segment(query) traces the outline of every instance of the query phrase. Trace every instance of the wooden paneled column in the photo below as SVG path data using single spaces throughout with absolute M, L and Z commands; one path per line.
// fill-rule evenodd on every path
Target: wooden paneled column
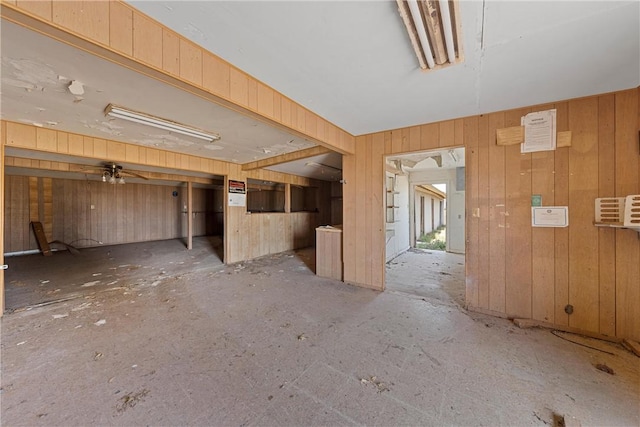
M 193 184 L 190 180 L 187 183 L 187 218 L 188 216 L 187 223 L 187 249 L 191 251 L 193 244 Z
M 286 213 L 290 213 L 291 211 L 291 184 L 287 183 L 286 185 L 285 183 L 285 193 L 284 212 Z

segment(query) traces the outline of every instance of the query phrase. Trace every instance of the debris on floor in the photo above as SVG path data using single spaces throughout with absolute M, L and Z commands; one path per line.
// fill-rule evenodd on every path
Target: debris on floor
M 97 285 L 102 281 L 98 280 L 95 280 L 97 281 L 93 281 L 87 282 L 81 285 L 81 287 L 91 287 Z
M 99 326 L 106 324 L 106 319 L 102 319 L 98 320 L 98 321 L 94 323 L 94 325 Z
M 119 399 L 120 403 L 116 405 L 117 412 L 121 413 L 128 409 L 128 408 L 132 408 L 136 406 L 139 402 L 144 401 L 144 398 L 149 394 L 149 390 L 146 388 L 136 393 L 129 393 Z
M 595 367 L 597 369 L 611 375 L 615 375 L 615 371 L 611 368 L 605 364 L 596 364 Z
M 382 382 L 378 380 L 376 376 L 371 376 L 368 378 L 362 378 L 361 377 L 360 382 L 365 385 L 372 384 L 377 388 L 377 393 L 381 393 L 385 391 L 390 391 L 390 389 L 387 385 Z
M 300 341 L 307 339 L 307 338 L 304 334 L 304 333 L 299 335 L 298 334 L 297 339 Z
M 93 304 L 90 302 L 85 302 L 71 309 L 75 312 L 80 311 L 90 307 Z

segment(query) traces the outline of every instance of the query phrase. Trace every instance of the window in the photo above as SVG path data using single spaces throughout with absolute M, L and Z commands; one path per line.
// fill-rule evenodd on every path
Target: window
M 298 212 L 305 211 L 314 212 L 318 211 L 318 202 L 317 198 L 318 194 L 318 189 L 315 187 L 306 187 L 294 185 L 291 185 L 291 212 Z
M 285 185 L 281 183 L 251 179 L 248 179 L 247 190 L 247 211 L 252 213 L 273 212 L 285 212 Z

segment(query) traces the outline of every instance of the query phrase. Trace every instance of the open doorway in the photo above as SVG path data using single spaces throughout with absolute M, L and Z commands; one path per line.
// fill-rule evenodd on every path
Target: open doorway
M 459 147 L 393 156 L 386 159 L 386 267 L 386 289 L 464 305 L 465 285 L 464 261 L 465 243 L 465 190 L 464 147 Z
M 414 198 L 414 220 L 415 242 L 414 247 L 418 249 L 424 249 L 446 251 L 447 247 L 446 218 L 446 206 L 447 184 L 443 182 L 434 184 L 418 184 L 413 186 Z

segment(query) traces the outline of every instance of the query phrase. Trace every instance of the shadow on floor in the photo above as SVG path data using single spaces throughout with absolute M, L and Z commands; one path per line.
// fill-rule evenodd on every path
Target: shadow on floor
M 78 255 L 68 251 L 58 251 L 48 258 L 38 254 L 18 256 L 4 258 L 9 267 L 5 274 L 5 299 L 6 311 L 10 312 L 28 307 L 47 304 L 81 297 L 98 291 L 147 282 L 152 283 L 165 275 L 174 275 L 223 265 L 221 254 L 223 249 L 222 240 L 219 236 L 206 236 L 193 238 L 193 249 L 188 251 L 182 239 L 168 240 L 86 248 L 80 249 Z

